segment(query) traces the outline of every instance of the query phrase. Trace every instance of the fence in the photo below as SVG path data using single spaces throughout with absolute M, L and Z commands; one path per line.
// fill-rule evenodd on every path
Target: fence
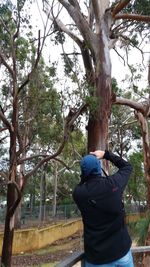
M 80 251 L 78 251 L 74 253 L 69 257 L 57 264 L 55 267 L 71 267 L 75 265 L 76 263 L 81 262 L 80 266 L 83 267 L 84 267 L 84 263 L 83 259 L 84 253 Z M 150 252 L 150 246 L 142 246 L 138 247 L 133 247 L 131 248 L 133 255 L 137 253 L 141 253 Z
M 43 214 L 44 212 L 43 220 L 46 221 L 52 220 L 55 218 L 55 220 L 61 220 L 80 217 L 80 213 L 76 205 L 74 204 L 70 204 L 66 205 L 61 205 L 57 206 L 56 213 L 56 214 L 54 217 L 53 212 L 53 206 L 47 205 L 43 207 Z M 21 212 L 21 222 L 23 225 L 28 223 L 30 221 L 38 221 L 40 217 L 40 207 L 38 206 L 34 206 L 32 209 L 28 207 L 22 207 Z M 3 224 L 5 220 L 6 208 L 7 207 L 0 207 L 0 223 Z
M 80 217 L 80 213 L 76 205 L 74 204 L 68 204 L 66 205 L 58 205 L 57 207 L 55 217 L 53 214 L 53 206 L 51 205 L 44 205 L 46 206 L 42 207 L 43 211 L 43 220 L 41 221 L 50 221 L 55 219 L 56 220 L 63 220 L 72 218 L 76 218 Z M 40 206 L 33 206 L 32 208 L 30 207 L 22 207 L 21 210 L 21 224 L 23 225 L 27 224 L 32 221 L 32 222 L 37 221 L 35 222 L 40 222 Z M 146 206 L 141 206 L 141 204 L 133 204 L 127 205 L 125 204 L 126 213 L 129 214 L 135 214 L 133 213 L 139 214 L 146 211 Z M 6 208 L 7 207 L 0 207 L 0 223 L 3 224 L 5 220 Z

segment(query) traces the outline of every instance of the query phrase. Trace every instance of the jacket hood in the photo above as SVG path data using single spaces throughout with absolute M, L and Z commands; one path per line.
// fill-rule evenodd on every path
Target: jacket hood
M 100 160 L 98 160 L 96 156 L 92 155 L 87 155 L 83 157 L 80 163 L 81 171 L 81 181 L 83 181 L 84 179 L 84 181 L 88 180 L 89 177 L 93 175 L 102 175 L 101 163 Z

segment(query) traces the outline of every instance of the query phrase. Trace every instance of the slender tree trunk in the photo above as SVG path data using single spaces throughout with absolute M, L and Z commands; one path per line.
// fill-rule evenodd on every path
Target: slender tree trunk
M 13 185 L 11 184 L 8 185 L 7 196 L 7 208 L 5 222 L 4 236 L 3 243 L 2 251 L 1 266 L 4 267 L 11 267 L 11 256 L 10 251 L 12 251 L 13 238 L 14 234 L 14 214 L 11 214 L 10 209 L 11 211 L 11 208 L 14 203 L 15 199 L 14 200 L 15 194 L 15 190 Z
M 4 267 L 11 267 L 12 246 L 13 245 L 14 225 L 14 213 L 13 209 L 12 209 L 16 200 L 16 195 L 15 188 L 12 182 L 16 180 L 16 165 L 17 167 L 16 160 L 16 138 L 15 134 L 12 134 L 11 138 L 10 147 L 10 164 L 9 179 L 10 183 L 8 183 L 7 196 L 7 207 L 5 223 L 4 235 L 2 251 L 1 266 Z
M 57 163 L 55 169 L 54 184 L 54 193 L 53 208 L 53 217 L 56 217 L 57 209 L 57 184 L 58 176 Z
M 150 211 L 150 149 L 149 138 L 149 134 L 147 118 L 144 117 L 142 113 L 138 112 L 137 113 L 137 117 L 140 123 L 141 127 L 142 134 L 143 146 L 144 163 L 144 168 L 147 184 L 147 198 L 148 208 Z
M 45 217 L 45 209 L 46 193 L 46 174 L 45 170 L 42 176 L 41 175 L 40 190 L 40 211 L 39 216 L 40 222 L 44 221 Z
M 15 215 L 15 226 L 14 224 L 15 229 L 21 228 L 21 210 L 22 206 L 21 208 L 22 201 L 21 200 L 16 210 Z M 24 183 L 22 173 L 24 173 L 24 162 L 20 167 L 20 171 L 19 175 L 18 184 L 19 188 L 21 189 L 23 185 L 23 181 Z
M 18 193 L 15 189 L 14 183 L 16 182 L 17 170 L 17 155 L 16 148 L 17 138 L 18 108 L 18 98 L 16 94 L 16 78 L 14 75 L 13 88 L 13 92 L 14 96 L 13 101 L 13 106 L 12 123 L 12 127 L 10 130 L 10 146 L 9 153 L 10 161 L 9 176 L 9 180 L 7 192 L 7 209 L 6 214 L 5 225 L 3 243 L 2 251 L 1 264 L 2 267 L 11 267 L 12 249 L 13 244 L 14 226 L 14 214 L 16 209 L 15 204 L 16 200 L 18 197 L 16 194 Z M 15 63 L 14 65 L 14 71 L 15 69 Z
M 149 136 L 148 125 L 147 118 L 146 118 L 139 112 L 137 112 L 137 117 L 140 123 L 142 132 L 143 147 L 144 161 L 144 167 L 146 179 L 147 185 L 147 196 L 148 214 L 150 211 L 150 151 Z M 144 254 L 143 259 L 143 267 L 145 267 L 150 266 L 150 255 L 148 254 Z M 146 246 L 150 246 L 150 224 L 149 226 L 145 243 Z

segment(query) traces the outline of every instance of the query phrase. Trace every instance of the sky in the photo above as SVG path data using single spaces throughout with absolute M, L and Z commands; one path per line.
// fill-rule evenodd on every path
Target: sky
M 127 63 L 125 66 L 123 59 L 119 58 L 119 57 L 116 52 L 112 49 L 110 52 L 111 59 L 112 65 L 112 77 L 115 77 L 120 87 L 126 88 L 127 84 L 127 79 L 130 74 L 129 67 L 128 69 Z M 31 10 L 32 18 L 32 25 L 34 29 L 35 36 L 37 36 L 39 28 L 43 29 L 43 21 L 46 22 L 47 18 L 44 13 L 41 12 L 42 4 L 41 6 L 42 1 L 36 0 L 34 0 L 33 3 Z M 52 46 L 52 45 L 49 38 L 48 37 L 43 53 L 45 60 L 45 61 L 49 62 L 49 59 L 53 61 L 59 60 L 59 64 L 58 69 L 60 69 L 60 80 L 61 78 L 62 68 L 61 55 L 59 55 L 63 52 L 61 51 L 61 47 Z M 148 70 L 147 69 L 149 58 L 148 51 L 149 53 L 149 45 L 145 43 L 145 46 L 141 47 L 142 50 L 148 52 L 146 53 L 144 55 L 144 65 L 142 65 L 143 68 L 141 80 L 137 81 L 137 85 L 141 88 L 142 88 L 146 87 L 148 83 L 147 80 L 147 74 Z M 129 59 L 129 64 L 134 64 L 136 67 L 136 65 L 141 63 L 142 61 L 142 57 L 140 52 L 138 49 L 134 48 L 128 53 Z M 72 46 L 74 45 L 73 40 L 69 39 L 67 47 L 65 45 L 65 51 L 70 52 L 72 51 Z M 126 58 L 126 55 L 123 49 L 117 45 L 117 50 L 122 57 L 122 58 Z M 13 4 L 16 4 L 17 0 L 12 0 Z M 49 26 L 51 24 L 50 20 L 49 22 Z M 0 0 L 0 2 L 3 1 L 4 0 Z M 25 8 L 28 10 L 28 7 Z M 66 12 L 65 15 L 63 16 L 66 16 Z
M 126 87 L 126 85 L 125 81 L 127 81 L 127 78 L 130 73 L 128 66 L 124 64 L 124 61 L 120 58 L 119 57 L 116 52 L 112 49 L 110 52 L 111 59 L 112 63 L 112 77 L 116 77 L 118 84 L 122 87 Z M 147 68 L 149 59 L 148 52 L 150 52 L 149 46 L 150 45 L 146 44 L 143 46 L 141 46 L 141 50 L 148 53 L 144 53 L 144 65 L 142 65 L 143 69 L 141 80 L 137 81 L 137 85 L 142 88 L 146 87 L 147 85 L 147 72 L 148 72 Z M 136 65 L 141 63 L 142 61 L 142 57 L 141 53 L 138 49 L 134 48 L 128 53 L 129 63 L 130 64 L 134 64 L 136 67 Z M 37 14 L 34 23 L 37 23 L 40 28 L 41 24 L 42 19 L 44 19 L 44 14 L 39 15 L 39 1 L 35 0 L 34 11 L 34 14 Z M 56 47 L 52 49 L 56 49 L 57 52 L 51 53 L 51 49 L 49 49 L 51 43 L 47 43 L 47 47 L 45 51 L 45 55 L 46 54 L 45 58 L 47 58 L 49 51 L 51 54 L 51 59 L 57 60 L 56 59 L 56 58 L 60 58 L 60 54 L 58 53 L 58 49 L 60 48 Z M 67 52 L 71 52 L 72 51 L 72 47 L 74 44 L 70 37 L 68 44 L 68 49 L 66 46 L 65 48 Z M 117 50 L 124 60 L 126 57 L 125 51 L 117 45 Z M 66 12 L 65 15 L 63 16 L 66 16 Z M 61 50 L 60 53 L 62 53 Z

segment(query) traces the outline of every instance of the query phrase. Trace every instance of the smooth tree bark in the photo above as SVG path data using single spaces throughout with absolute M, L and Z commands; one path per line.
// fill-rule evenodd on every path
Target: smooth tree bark
M 52 19 L 59 30 L 65 33 L 73 39 L 80 48 L 85 70 L 86 80 L 90 89 L 88 93 L 92 99 L 97 99 L 96 104 L 97 102 L 96 110 L 91 106 L 86 103 L 89 107 L 89 118 L 87 127 L 88 133 L 88 151 L 92 151 L 96 149 L 104 149 L 108 148 L 108 127 L 110 114 L 111 110 L 112 100 L 111 74 L 110 48 L 112 48 L 117 40 L 112 35 L 112 28 L 118 20 L 128 20 L 135 21 L 133 20 L 149 22 L 150 21 L 150 17 L 142 15 L 121 13 L 122 11 L 132 0 L 126 0 L 118 1 L 116 5 L 110 6 L 108 0 L 103 1 L 101 0 L 90 0 L 86 2 L 87 11 L 85 14 L 85 10 L 79 1 L 75 0 L 56 0 L 52 3 L 48 0 L 43 0 L 44 6 L 44 10 L 48 16 L 48 17 Z M 59 14 L 55 15 L 54 8 L 52 7 L 59 3 L 67 10 L 73 22 L 73 27 L 77 29 L 78 34 L 63 23 L 59 18 Z

